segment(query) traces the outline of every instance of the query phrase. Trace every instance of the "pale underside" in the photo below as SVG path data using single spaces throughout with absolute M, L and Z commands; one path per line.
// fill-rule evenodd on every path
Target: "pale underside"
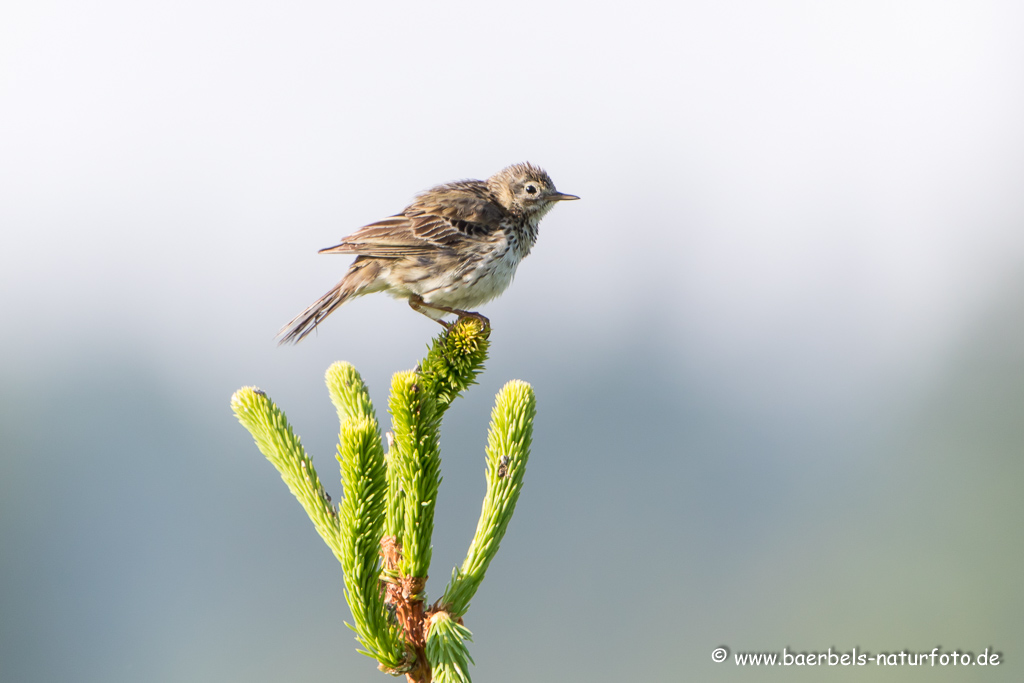
M 504 231 L 499 230 L 478 240 L 463 239 L 458 249 L 433 249 L 427 252 L 391 258 L 360 256 L 354 265 L 365 259 L 374 259 L 380 269 L 375 280 L 364 288 L 353 293 L 353 297 L 383 291 L 396 298 L 421 297 L 425 303 L 463 310 L 472 310 L 496 298 L 511 284 L 519 263 L 525 255 L 513 246 Z M 428 308 L 425 313 L 436 319 L 442 316 L 443 312 Z
M 430 272 L 436 269 L 417 266 L 406 269 L 406 273 L 400 278 L 393 275 L 391 267 L 382 269 L 382 278 L 387 281 L 389 294 L 397 298 L 409 298 L 409 294 L 417 294 L 427 303 L 465 310 L 472 310 L 496 298 L 511 284 L 519 261 L 510 257 L 507 251 L 498 257 L 482 260 L 476 264 L 464 264 L 444 273 L 440 276 L 431 276 Z

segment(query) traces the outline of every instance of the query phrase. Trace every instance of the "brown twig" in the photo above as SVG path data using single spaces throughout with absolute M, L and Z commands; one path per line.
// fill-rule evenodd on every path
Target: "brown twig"
M 431 670 L 426 655 L 426 635 L 423 594 L 426 585 L 427 577 L 402 577 L 399 567 L 401 556 L 401 545 L 395 536 L 386 536 L 381 539 L 382 573 L 382 580 L 385 597 L 385 604 L 394 606 L 396 618 L 401 629 L 403 639 L 416 656 L 416 660 L 411 670 L 405 672 L 409 683 L 431 683 Z

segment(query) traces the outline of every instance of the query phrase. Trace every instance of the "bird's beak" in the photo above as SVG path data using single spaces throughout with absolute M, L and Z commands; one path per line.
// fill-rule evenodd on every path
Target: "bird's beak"
M 548 199 L 553 201 L 577 200 L 581 198 L 575 195 L 558 192 L 554 192 L 553 194 L 549 195 Z

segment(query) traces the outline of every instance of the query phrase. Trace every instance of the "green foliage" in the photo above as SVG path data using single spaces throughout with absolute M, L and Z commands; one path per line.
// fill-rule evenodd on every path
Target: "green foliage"
M 484 577 L 486 570 L 497 551 L 518 500 L 532 441 L 532 428 L 536 410 L 535 395 L 529 384 L 518 380 L 514 380 L 507 383 L 498 394 L 492 414 L 486 452 L 487 470 L 487 490 L 476 532 L 462 567 L 454 573 L 442 600 L 456 616 L 463 615 Z
M 437 683 L 471 683 L 468 664 L 473 662 L 465 643 L 472 640 L 470 631 L 464 626 L 458 623 L 446 612 L 440 612 L 431 618 L 426 648 L 426 654 L 432 666 L 433 680 Z
M 379 429 L 368 393 L 357 371 L 350 364 L 336 363 L 328 369 L 326 377 L 328 388 L 341 422 L 337 457 L 341 466 L 341 479 L 345 494 L 339 506 L 340 533 L 346 597 L 352 611 L 357 638 L 364 647 L 363 653 L 375 658 L 387 668 L 398 669 L 407 658 L 405 646 L 395 625 L 389 622 L 379 586 L 380 569 L 379 552 L 384 522 L 385 498 L 387 486 L 385 464 Z
M 394 446 L 392 450 L 390 466 L 395 467 L 404 500 L 403 532 L 400 537 L 403 554 L 400 569 L 404 576 L 426 577 L 430 565 L 434 510 L 440 481 L 440 460 L 439 435 L 441 416 L 435 397 L 417 373 L 410 371 L 394 374 L 389 405 L 393 421 Z
M 397 453 L 394 446 L 394 439 L 393 434 L 388 432 L 389 450 L 385 456 L 387 467 L 387 494 L 385 524 L 385 534 L 400 540 L 404 534 L 404 513 L 406 501 L 399 468 L 395 463 Z
M 466 558 L 435 607 L 426 611 L 423 591 L 431 559 L 434 510 L 441 480 L 439 438 L 441 420 L 449 404 L 476 381 L 486 359 L 490 327 L 475 318 L 463 318 L 435 340 L 417 370 L 394 374 L 389 404 L 393 425 L 386 454 L 374 408 L 359 373 L 349 363 L 335 363 L 327 370 L 326 383 L 340 422 L 338 454 L 344 495 L 336 511 L 331 505 L 309 457 L 283 414 L 262 391 L 248 386 L 232 396 L 232 407 L 240 422 L 250 431 L 259 449 L 277 469 L 343 567 L 346 597 L 353 615 L 353 628 L 364 653 L 378 660 L 381 669 L 392 674 L 407 673 L 411 681 L 445 681 L 469 683 L 468 664 L 472 662 L 465 645 L 471 634 L 460 622 L 498 548 L 518 500 L 531 442 L 536 399 L 528 383 L 510 381 L 496 397 L 486 451 L 487 489 L 480 520 Z
M 354 629 L 367 654 L 391 668 L 398 668 L 404 659 L 405 648 L 401 641 L 396 627 L 388 622 L 379 585 L 380 568 L 379 553 L 382 531 L 386 486 L 383 454 L 376 422 L 364 417 L 350 419 L 342 426 L 339 450 L 343 486 L 346 494 L 339 507 L 343 556 L 342 563 L 346 588 L 346 597 L 351 608 L 355 624 Z
M 365 417 L 371 419 L 376 426 L 376 415 L 366 387 L 359 373 L 351 364 L 341 361 L 333 363 L 328 369 L 325 378 L 331 400 L 337 411 L 339 422 L 343 425 L 348 418 Z
M 299 438 L 295 435 L 284 414 L 262 391 L 254 387 L 244 387 L 234 394 L 231 401 L 232 409 L 239 420 L 252 435 L 259 450 L 277 469 L 290 490 L 304 508 L 321 537 L 341 562 L 343 556 L 339 534 L 339 525 L 337 515 Z
M 426 357 L 421 362 L 418 370 L 434 396 L 443 412 L 453 400 L 475 382 L 476 378 L 482 370 L 487 357 L 490 328 L 476 318 L 463 318 L 446 333 L 435 339 Z

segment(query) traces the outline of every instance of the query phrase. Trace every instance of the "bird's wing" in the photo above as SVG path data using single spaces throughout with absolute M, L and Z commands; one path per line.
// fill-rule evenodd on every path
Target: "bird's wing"
M 352 254 L 386 258 L 395 258 L 426 253 L 433 248 L 429 241 L 417 236 L 413 222 L 405 215 L 398 215 L 363 227 L 343 239 L 342 243 L 329 248 L 321 249 L 319 253 Z
M 426 214 L 440 216 L 458 221 L 496 226 L 505 216 L 505 212 L 483 181 L 471 180 L 451 183 L 433 188 L 417 196 L 413 203 L 405 211 L 405 215 L 415 215 Z
M 335 246 L 319 251 L 323 253 L 355 254 L 381 258 L 396 258 L 421 255 L 436 251 L 457 249 L 459 244 L 482 239 L 499 229 L 504 210 L 486 194 L 486 186 L 479 181 L 467 181 L 438 187 L 421 195 L 401 214 L 364 226 Z

